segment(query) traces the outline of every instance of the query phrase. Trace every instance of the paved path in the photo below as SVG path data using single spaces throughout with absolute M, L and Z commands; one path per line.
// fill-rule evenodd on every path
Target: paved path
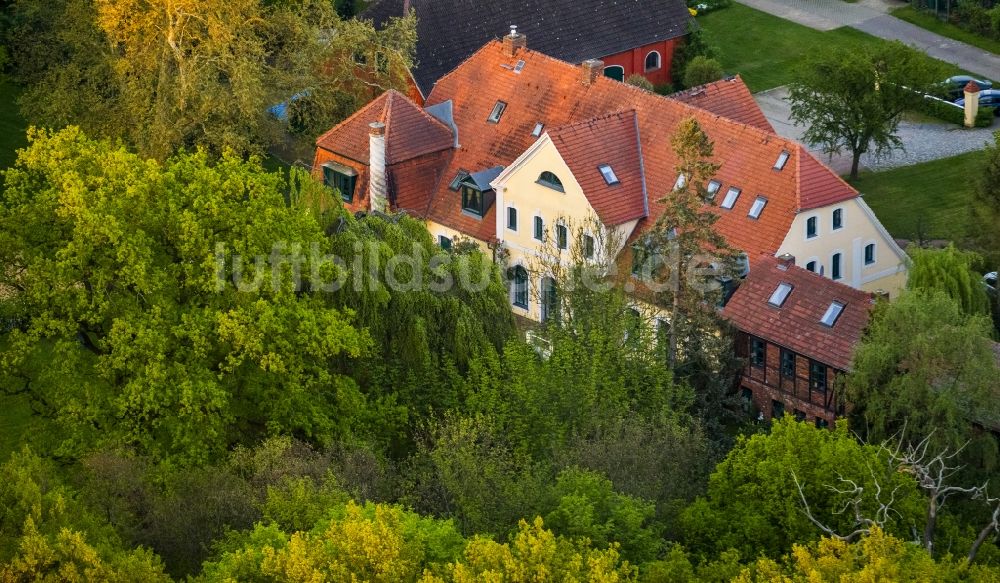
M 996 81 L 1000 81 L 1000 56 L 967 44 L 944 37 L 888 15 L 887 10 L 904 4 L 896 0 L 862 0 L 856 3 L 848 3 L 842 0 L 736 0 L 757 9 L 818 30 L 829 30 L 844 26 L 848 26 L 880 38 L 901 41 L 943 61 L 954 64 L 963 69 Z
M 983 149 L 985 143 L 992 142 L 992 133 L 999 124 L 994 122 L 994 128 L 981 128 L 967 129 L 944 123 L 931 123 L 910 121 L 904 118 L 899 127 L 898 135 L 903 142 L 905 149 L 894 151 L 889 158 L 878 160 L 868 155 L 862 156 L 861 164 L 864 169 L 879 170 L 909 165 L 952 156 L 971 151 Z M 784 86 L 753 95 L 767 118 L 779 135 L 802 142 L 803 126 L 796 126 L 789 120 L 790 107 L 786 99 L 788 92 Z M 850 171 L 851 160 L 849 155 L 831 157 L 814 148 L 809 148 L 816 156 L 840 174 L 845 175 Z

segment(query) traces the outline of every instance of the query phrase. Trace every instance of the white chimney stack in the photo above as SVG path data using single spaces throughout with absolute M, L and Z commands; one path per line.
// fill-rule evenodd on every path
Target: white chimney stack
M 975 121 L 978 113 L 980 93 L 980 89 L 978 84 L 970 80 L 964 88 L 964 123 L 965 127 L 971 128 L 975 126 Z
M 370 152 L 369 171 L 369 203 L 371 211 L 386 212 L 388 208 L 387 199 L 386 143 L 386 127 L 384 123 L 374 122 L 369 125 L 369 148 Z

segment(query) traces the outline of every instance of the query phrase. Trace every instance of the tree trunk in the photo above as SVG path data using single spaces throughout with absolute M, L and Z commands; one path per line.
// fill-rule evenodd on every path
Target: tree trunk
M 974 560 L 977 554 L 979 549 L 990 533 L 996 531 L 998 527 L 998 522 L 1000 522 L 1000 505 L 998 505 L 994 511 L 991 520 L 980 532 L 975 541 L 970 549 L 967 559 L 967 564 L 971 564 Z
M 673 280 L 673 298 L 670 325 L 669 348 L 668 361 L 671 371 L 675 370 L 677 358 L 678 332 L 680 317 L 680 296 L 682 287 L 680 277 L 681 260 L 679 250 L 675 250 L 677 257 L 674 267 L 672 276 Z
M 863 153 L 862 151 L 856 151 L 858 150 L 852 152 L 852 165 L 850 173 L 850 179 L 854 180 L 858 178 L 860 158 Z
M 937 495 L 932 493 L 928 505 L 926 522 L 924 532 L 924 546 L 928 553 L 933 557 L 933 538 L 936 525 L 937 509 Z

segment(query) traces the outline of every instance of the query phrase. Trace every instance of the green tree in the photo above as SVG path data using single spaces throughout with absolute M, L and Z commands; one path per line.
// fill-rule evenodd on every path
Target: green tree
M 844 398 L 855 406 L 853 417 L 859 420 L 856 426 L 865 430 L 869 441 L 878 442 L 900 434 L 905 427 L 906 436 L 931 436 L 932 447 L 937 450 L 958 448 L 972 438 L 975 443 L 965 451 L 989 466 L 996 462 L 996 439 L 974 429 L 974 421 L 995 427 L 1000 421 L 1000 374 L 990 338 L 990 326 L 987 316 L 964 313 L 958 302 L 938 290 L 908 290 L 891 303 L 880 303 L 875 309 L 866 334 L 855 353 L 853 370 L 847 377 Z
M 787 416 L 772 425 L 771 433 L 739 438 L 736 446 L 718 466 L 710 478 L 707 496 L 699 499 L 684 511 L 681 522 L 684 540 L 692 550 L 710 556 L 728 549 L 736 549 L 742 557 L 764 556 L 778 558 L 792 549 L 793 544 L 814 540 L 822 532 L 804 513 L 803 498 L 808 502 L 812 515 L 837 532 L 848 533 L 856 528 L 853 512 L 843 510 L 856 494 L 837 491 L 850 490 L 841 479 L 852 480 L 864 489 L 860 506 L 863 516 L 874 516 L 881 503 L 888 502 L 890 492 L 894 492 L 893 512 L 888 515 L 887 530 L 907 537 L 912 523 L 922 516 L 925 504 L 912 477 L 892 471 L 886 453 L 875 447 L 858 443 L 842 423 L 833 431 L 817 428 Z M 877 498 L 875 483 L 881 487 L 882 499 Z
M 146 549 L 126 549 L 114 531 L 78 501 L 75 492 L 63 484 L 53 466 L 26 448 L 12 456 L 0 469 L 0 581 L 169 581 L 158 558 Z
M 983 174 L 978 182 L 976 192 L 976 204 L 971 206 L 975 236 L 974 238 L 984 258 L 987 267 L 985 271 L 1000 271 L 1000 132 L 994 134 L 994 143 L 987 146 Z M 1000 334 L 1000 285 L 989 295 L 995 330 Z
M 73 453 L 102 444 L 134 446 L 150 454 L 202 461 L 231 443 L 265 433 L 292 432 L 319 441 L 346 435 L 367 405 L 357 386 L 337 368 L 337 357 L 348 363 L 371 347 L 368 336 L 351 325 L 351 312 L 329 307 L 323 297 L 296 289 L 294 259 L 265 265 L 275 252 L 290 253 L 296 246 L 325 253 L 330 245 L 310 213 L 285 206 L 281 177 L 229 156 L 212 165 L 204 153 L 178 155 L 163 164 L 147 161 L 105 142 L 88 140 L 76 128 L 53 134 L 35 132 L 17 167 L 8 171 L 0 206 L 0 286 L 14 291 L 0 302 L 4 312 L 26 323 L 9 333 L 0 364 L 13 379 L 6 386 L 28 391 L 41 411 L 59 420 L 69 434 L 64 453 Z M 41 353 L 49 360 L 45 367 L 31 366 Z M 301 273 L 310 274 L 311 264 L 306 256 Z M 261 259 L 262 269 L 249 265 L 252 257 Z
M 973 271 L 972 266 L 979 258 L 975 253 L 960 251 L 952 244 L 941 250 L 924 249 L 917 247 L 909 248 L 908 253 L 912 260 L 908 275 L 907 288 L 913 290 L 940 290 L 958 303 L 965 314 L 982 315 L 989 313 L 989 299 L 983 287 L 978 274 Z
M 415 46 L 415 18 L 396 19 L 377 32 L 369 21 L 341 18 L 329 0 L 299 2 L 159 0 L 153 2 L 97 0 L 19 0 L 15 5 L 10 41 L 20 48 L 13 56 L 20 80 L 28 87 L 20 103 L 29 120 L 51 128 L 76 123 L 93 136 L 124 139 L 143 154 L 163 160 L 179 148 L 204 147 L 217 154 L 230 149 L 240 154 L 263 153 L 265 147 L 281 142 L 284 125 L 267 112 L 272 105 L 288 103 L 292 129 L 311 139 L 388 88 L 404 89 Z
M 672 57 L 671 74 L 674 81 L 674 88 L 678 90 L 685 88 L 684 81 L 687 66 L 691 61 L 700 56 L 708 58 L 715 58 L 717 51 L 706 42 L 702 28 L 698 26 L 693 21 L 688 27 L 687 33 L 682 43 L 675 50 Z
M 661 541 L 657 526 L 653 522 L 655 511 L 654 504 L 644 500 L 615 492 L 611 481 L 599 473 L 577 468 L 568 468 L 559 473 L 551 494 L 554 506 L 545 516 L 545 524 L 556 534 L 569 537 L 585 538 L 598 548 L 606 548 L 613 542 L 620 542 L 620 551 L 623 558 L 640 565 L 657 557 Z
M 902 113 L 918 104 L 946 74 L 939 65 L 923 54 L 897 41 L 849 50 L 824 48 L 813 52 L 797 71 L 795 79 L 790 87 L 791 119 L 798 125 L 805 125 L 804 141 L 821 146 L 825 152 L 838 154 L 846 150 L 852 154 L 851 179 L 857 179 L 861 155 L 869 152 L 881 157 L 902 145 L 896 133 Z
M 698 86 L 717 81 L 723 78 L 724 72 L 720 64 L 717 60 L 702 55 L 698 55 L 691 60 L 684 69 L 684 85 L 689 88 Z

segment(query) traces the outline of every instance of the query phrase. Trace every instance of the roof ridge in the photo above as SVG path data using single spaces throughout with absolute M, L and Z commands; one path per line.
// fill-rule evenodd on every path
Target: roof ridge
M 796 264 L 791 264 L 789 267 L 793 268 L 800 275 L 813 278 L 816 282 L 822 282 L 826 285 L 841 288 L 841 291 L 856 296 L 865 296 L 869 298 L 874 297 L 873 293 L 852 287 L 846 284 L 809 270 Z M 781 263 L 780 257 L 767 255 L 764 260 L 773 264 L 770 268 L 777 268 Z
M 394 92 L 396 90 L 390 89 L 385 91 L 377 97 L 365 105 L 343 120 L 337 123 L 330 129 L 321 135 L 316 139 L 315 143 L 318 147 L 321 142 L 331 135 L 340 128 L 362 114 L 375 106 L 375 104 L 384 98 L 388 102 L 388 96 L 390 92 Z
M 581 120 L 555 127 L 547 132 L 551 134 L 571 129 L 580 126 L 586 126 L 612 117 L 630 114 L 637 119 L 638 115 L 634 107 L 606 113 L 586 119 Z

